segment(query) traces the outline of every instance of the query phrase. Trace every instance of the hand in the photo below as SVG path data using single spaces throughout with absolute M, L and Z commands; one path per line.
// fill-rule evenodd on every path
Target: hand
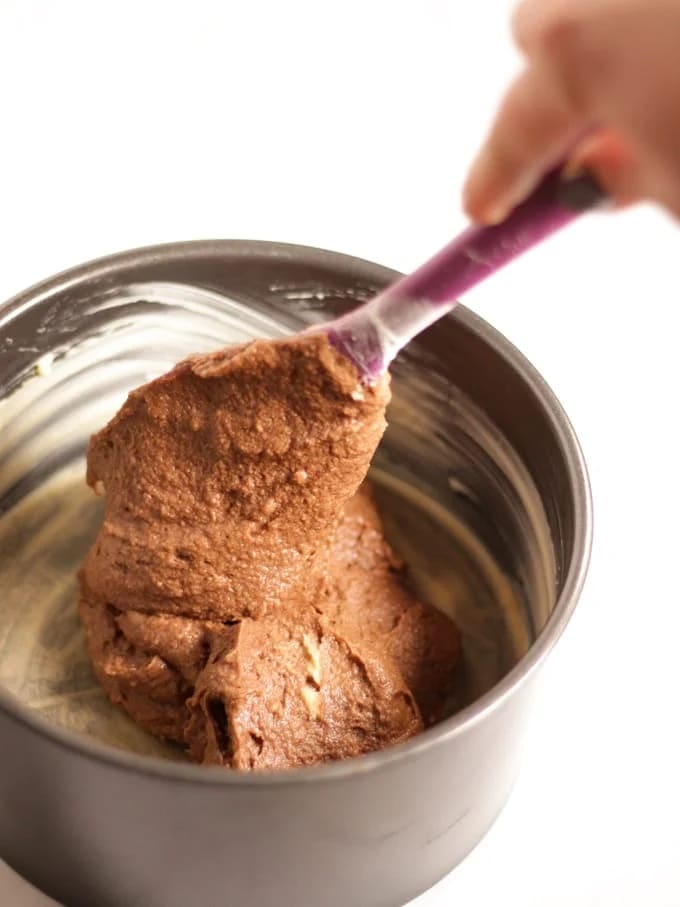
M 464 205 L 471 218 L 489 223 L 498 222 L 529 193 L 544 172 L 570 149 L 575 163 L 588 167 L 619 205 L 645 198 L 656 200 L 680 217 L 680 0 L 525 0 L 515 13 L 513 27 L 515 38 L 526 57 L 526 67 L 506 94 L 488 137 L 470 171 L 464 191 Z

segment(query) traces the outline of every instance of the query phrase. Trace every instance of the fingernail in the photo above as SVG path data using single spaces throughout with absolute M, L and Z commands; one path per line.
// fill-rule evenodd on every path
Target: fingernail
M 482 221 L 490 225 L 497 225 L 506 219 L 515 207 L 525 201 L 536 186 L 538 180 L 536 174 L 532 172 L 527 172 L 521 174 L 511 189 L 498 198 L 485 209 Z
M 508 206 L 506 205 L 497 204 L 492 206 L 484 212 L 483 219 L 482 217 L 483 222 L 491 226 L 501 223 L 507 216 L 510 210 Z

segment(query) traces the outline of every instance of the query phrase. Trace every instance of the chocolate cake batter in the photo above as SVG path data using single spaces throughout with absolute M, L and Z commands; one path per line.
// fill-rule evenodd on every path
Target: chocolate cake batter
M 274 769 L 349 757 L 405 740 L 443 716 L 461 643 L 456 625 L 435 609 L 416 600 L 404 584 L 402 568 L 383 537 L 381 522 L 364 477 L 385 427 L 388 377 L 367 388 L 360 383 L 352 364 L 333 349 L 322 334 L 309 334 L 281 341 L 261 341 L 184 361 L 168 374 L 133 392 L 110 424 L 90 440 L 87 481 L 105 500 L 105 519 L 80 573 L 80 609 L 96 674 L 110 698 L 153 734 L 184 744 L 195 760 L 242 769 Z

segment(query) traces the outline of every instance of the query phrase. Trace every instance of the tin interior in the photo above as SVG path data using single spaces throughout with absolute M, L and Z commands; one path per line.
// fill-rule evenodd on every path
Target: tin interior
M 178 749 L 153 740 L 106 700 L 91 672 L 76 611 L 75 574 L 101 519 L 101 502 L 84 486 L 84 453 L 88 437 L 114 413 L 130 389 L 162 373 L 184 355 L 262 336 L 279 336 L 333 316 L 374 292 L 389 274 L 366 264 L 366 274 L 343 257 L 224 243 L 190 254 L 180 248 L 93 267 L 0 311 L 0 682 L 23 702 L 56 723 L 118 747 L 165 758 L 183 758 Z M 489 398 L 514 407 L 513 417 L 541 449 L 538 463 L 550 457 L 549 434 L 532 396 L 504 359 L 466 325 L 465 318 L 449 317 L 416 341 L 393 365 L 393 401 L 388 414 L 389 426 L 372 471 L 389 538 L 409 564 L 411 581 L 420 595 L 456 618 L 463 631 L 464 649 L 451 710 L 458 710 L 494 686 L 524 655 L 549 618 L 568 562 L 569 512 L 560 505 L 562 489 L 550 486 L 544 473 L 532 476 L 531 444 L 521 454 L 503 429 L 507 410 L 490 413 L 483 392 L 494 371 L 503 388 L 488 387 Z

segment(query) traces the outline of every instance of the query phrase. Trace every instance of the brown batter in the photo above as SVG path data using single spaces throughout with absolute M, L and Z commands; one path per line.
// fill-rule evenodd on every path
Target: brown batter
M 186 360 L 167 375 L 133 392 L 111 423 L 90 440 L 87 482 L 106 497 L 104 522 L 81 570 L 81 613 L 95 670 L 109 697 L 154 734 L 186 744 L 194 760 L 244 769 L 271 769 L 349 757 L 407 739 L 443 715 L 461 642 L 455 625 L 433 608 L 418 602 L 403 584 L 402 570 L 383 537 L 379 515 L 363 479 L 384 429 L 389 390 L 387 377 L 370 387 L 361 386 L 351 363 L 330 347 L 324 336 L 311 334 L 282 341 L 265 341 Z

